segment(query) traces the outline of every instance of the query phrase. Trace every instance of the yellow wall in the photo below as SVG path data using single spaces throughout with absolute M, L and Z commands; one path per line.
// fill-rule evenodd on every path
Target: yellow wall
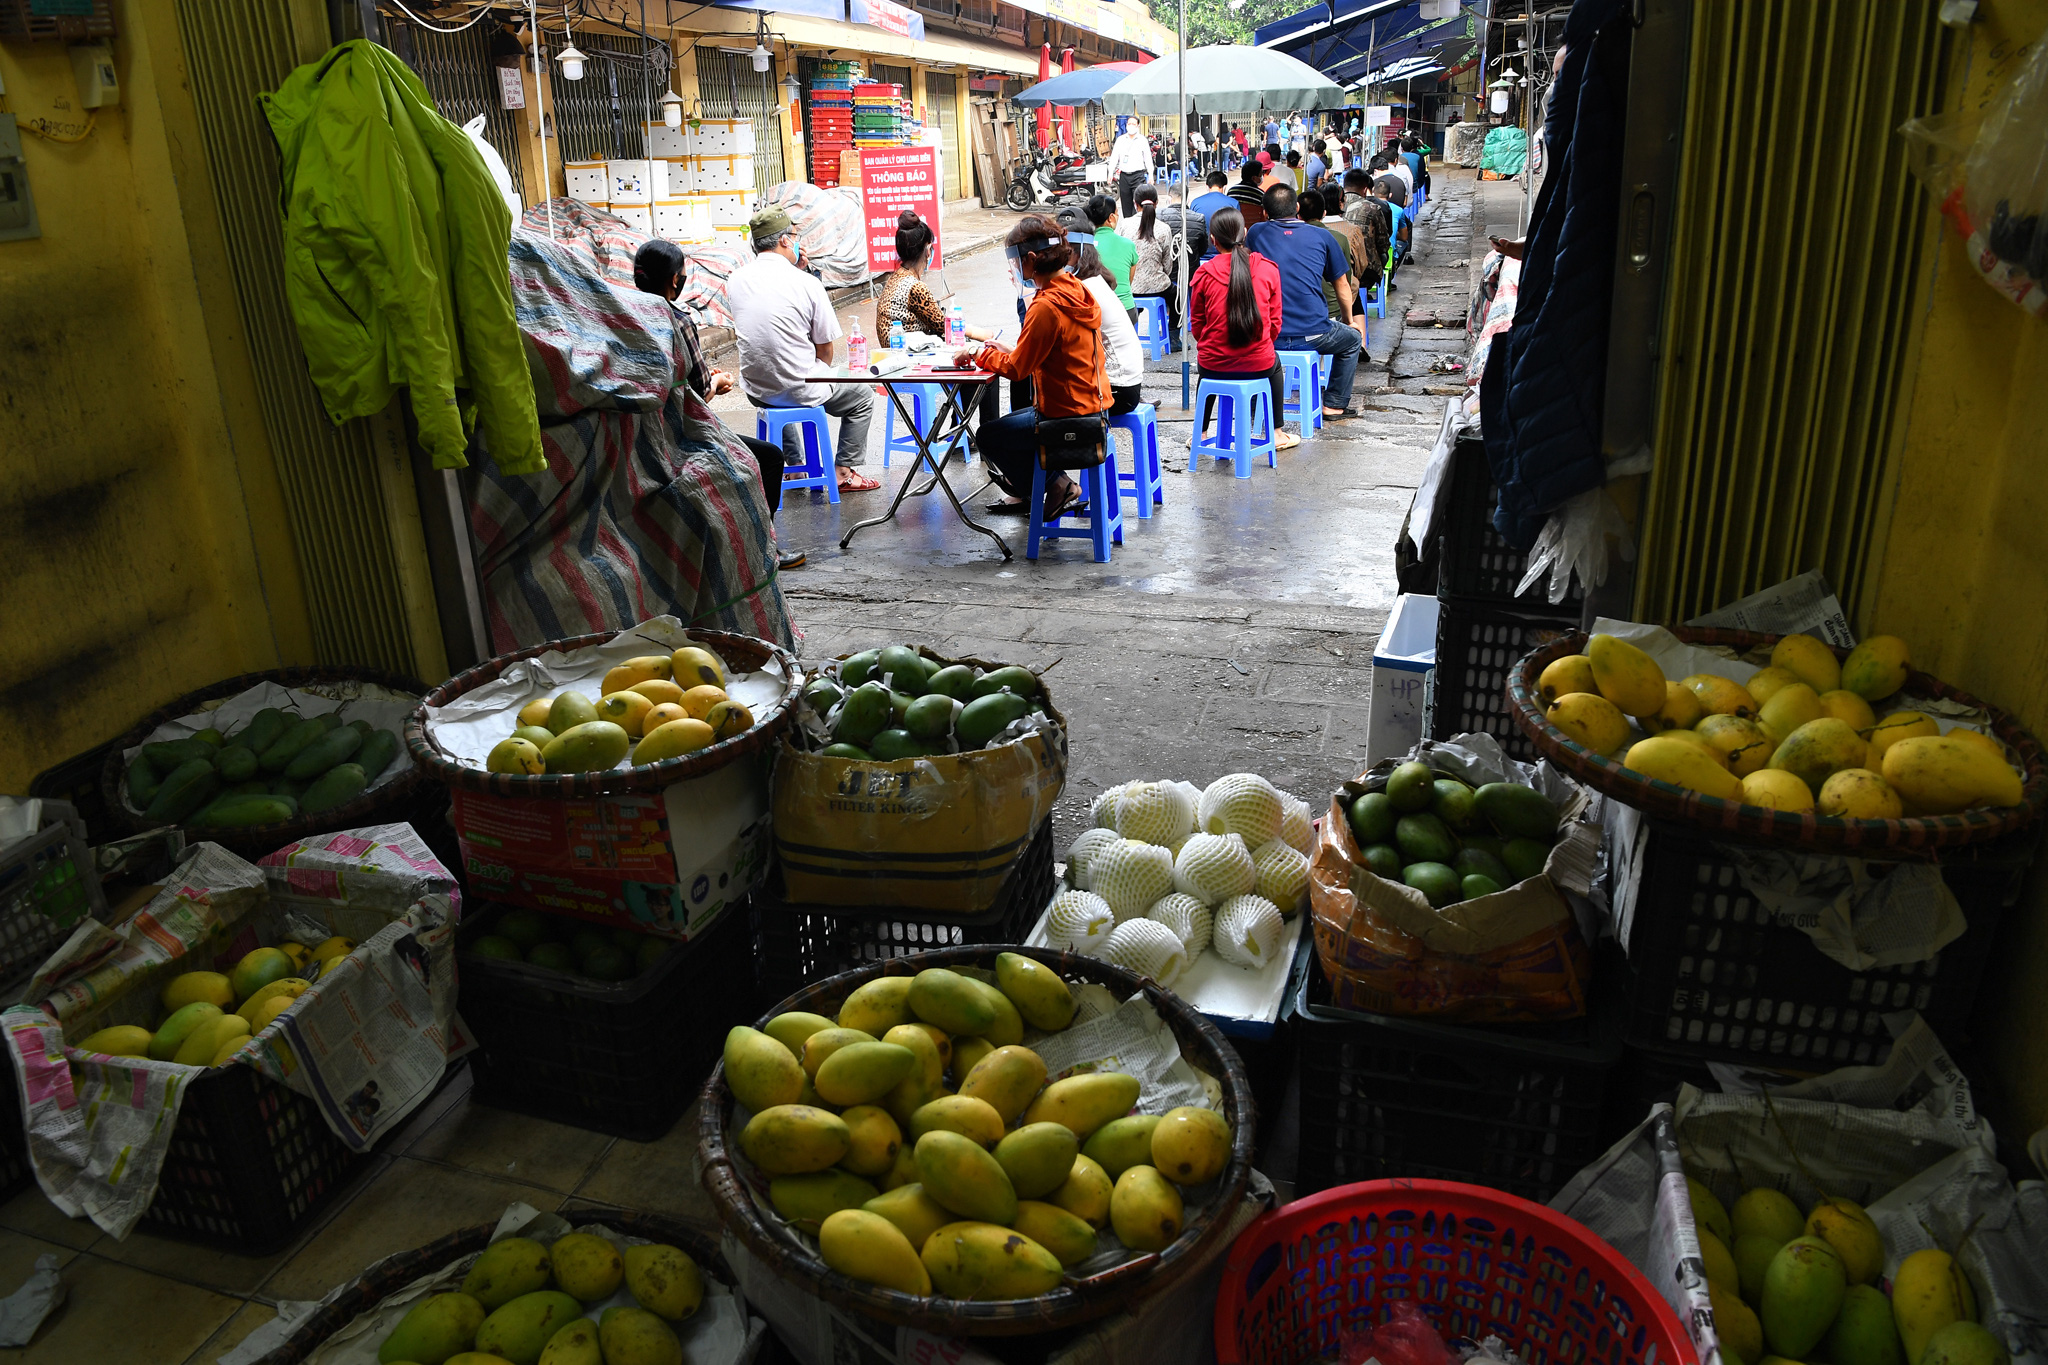
M 2048 738 L 2048 550 L 2041 528 L 2048 523 L 2048 477 L 2043 477 L 2048 428 L 2048 322 L 2028 318 L 1977 278 L 1952 224 L 1946 224 L 1929 266 L 1932 276 L 1916 372 L 1902 401 L 1909 404 L 1894 506 L 1873 615 L 1863 628 L 1901 635 L 1913 644 L 1917 665 L 2015 712 L 2034 735 Z M 2048 868 L 2037 865 L 2020 904 L 2008 911 L 2012 951 L 2002 954 L 1978 1026 L 2018 1126 L 2017 1141 L 2048 1121 L 2048 888 Z M 2048 30 L 2048 0 L 1988 0 L 1973 31 L 1965 85 L 1958 71 L 1949 107 L 1979 107 L 2015 68 L 2017 52 Z
M 112 736 L 177 695 L 232 674 L 311 658 L 303 598 L 271 456 L 248 372 L 169 6 L 117 0 L 116 60 L 124 107 L 100 111 L 86 140 L 67 146 L 24 135 L 27 173 L 41 220 L 41 239 L 0 243 L 0 584 L 5 583 L 8 627 L 0 667 L 0 792 L 21 792 L 36 771 Z M 0 50 L 6 109 L 21 117 L 82 124 L 69 54 L 61 44 L 11 44 Z

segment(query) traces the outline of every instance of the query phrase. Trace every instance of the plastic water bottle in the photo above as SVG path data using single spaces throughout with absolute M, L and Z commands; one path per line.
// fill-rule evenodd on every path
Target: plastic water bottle
M 947 342 L 954 347 L 963 346 L 966 339 L 965 332 L 964 313 L 962 307 L 957 301 L 948 305 L 947 320 Z
M 851 371 L 858 372 L 866 370 L 870 365 L 869 343 L 862 331 L 857 316 L 850 318 L 848 337 L 848 366 Z
M 888 348 L 894 350 L 903 350 L 907 346 L 903 326 L 899 320 L 891 324 L 888 334 Z

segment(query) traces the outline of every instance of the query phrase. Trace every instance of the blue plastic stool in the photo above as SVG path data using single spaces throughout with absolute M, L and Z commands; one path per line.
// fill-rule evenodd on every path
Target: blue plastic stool
M 1144 343 L 1150 360 L 1164 359 L 1171 347 L 1170 328 L 1164 299 L 1156 296 L 1147 296 L 1136 299 L 1140 312 L 1139 322 L 1146 325 L 1138 329 L 1138 338 Z
M 919 432 L 929 434 L 944 401 L 942 386 L 934 384 L 896 385 L 906 396 Z M 885 399 L 884 404 L 887 410 L 883 468 L 889 468 L 891 453 L 901 453 L 916 458 L 918 448 L 916 438 L 908 433 L 897 435 L 898 411 L 896 401 Z M 947 448 L 933 453 L 942 460 L 956 450 L 961 453 L 964 461 L 971 462 L 971 450 L 965 446 L 963 437 L 957 435 Z
M 1312 351 L 1284 351 L 1277 351 L 1278 361 L 1283 371 L 1283 421 L 1287 415 L 1298 416 L 1305 426 L 1312 424 L 1312 429 L 1319 430 L 1323 427 L 1322 400 L 1324 371 L 1320 368 L 1321 353 Z
M 785 466 L 783 490 L 823 488 L 831 504 L 840 502 L 836 471 L 832 462 L 829 427 L 824 407 L 764 408 L 757 414 L 757 439 L 781 448 L 783 430 L 792 425 L 801 427 L 805 457 L 801 464 Z
M 1088 502 L 1087 527 L 1064 524 L 1071 511 L 1048 523 L 1043 520 L 1046 472 L 1034 459 L 1026 560 L 1037 561 L 1041 542 L 1064 537 L 1091 541 L 1094 562 L 1109 563 L 1112 544 L 1122 544 L 1123 520 L 1113 437 L 1106 442 L 1106 457 L 1102 463 L 1086 469 L 1067 471 L 1081 488 Z
M 1320 357 L 1319 373 L 1323 386 L 1326 390 L 1333 360 L 1333 356 L 1328 353 L 1318 353 Z
M 1133 440 L 1131 470 L 1128 477 L 1120 473 L 1117 481 L 1122 497 L 1136 499 L 1140 519 L 1150 519 L 1154 505 L 1163 505 L 1163 482 L 1158 447 L 1156 410 L 1152 404 L 1141 403 L 1129 413 L 1111 417 L 1109 424 L 1112 431 L 1129 431 Z
M 1263 451 L 1270 467 L 1277 468 L 1277 452 L 1269 382 L 1265 379 L 1231 380 L 1203 377 L 1195 396 L 1196 436 L 1190 451 L 1189 472 L 1200 473 L 1203 454 L 1234 461 L 1236 478 L 1249 478 L 1252 458 Z M 1200 436 L 1206 399 L 1213 396 L 1218 403 L 1217 438 L 1212 442 Z M 1252 434 L 1260 412 L 1265 412 L 1264 436 Z

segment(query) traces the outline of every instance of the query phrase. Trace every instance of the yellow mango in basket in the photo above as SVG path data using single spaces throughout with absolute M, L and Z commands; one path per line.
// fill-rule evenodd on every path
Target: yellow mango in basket
M 1219 1176 L 1229 1162 L 1233 1134 L 1227 1119 L 1212 1109 L 1182 1105 L 1163 1115 L 1151 1138 L 1152 1165 L 1169 1180 L 1180 1185 L 1200 1185 Z
M 1098 1128 L 1112 1119 L 1129 1112 L 1138 1099 L 1140 1085 L 1135 1077 L 1113 1072 L 1099 1072 L 1068 1077 L 1048 1085 L 1029 1106 L 1023 1116 L 1024 1124 L 1046 1121 L 1063 1123 L 1083 1142 Z
M 174 1012 L 191 1003 L 200 1002 L 210 1003 L 225 1011 L 235 1006 L 235 993 L 227 974 L 211 971 L 190 971 L 174 977 L 161 991 L 160 1003 L 166 1011 Z
M 1649 777 L 1712 796 L 1740 801 L 1742 784 L 1728 769 L 1697 748 L 1666 737 L 1652 737 L 1638 742 L 1629 749 L 1624 761 L 1625 766 Z
M 723 1063 L 726 1083 L 740 1103 L 755 1113 L 797 1101 L 805 1078 L 801 1067 L 788 1048 L 767 1034 L 743 1025 L 729 1029 L 723 1052 Z
M 1751 676 L 1743 686 L 1749 693 L 1758 707 L 1765 706 L 1778 691 L 1787 686 L 1802 683 L 1802 679 L 1786 668 L 1766 667 Z
M 609 670 L 602 680 L 600 691 L 602 697 L 632 688 L 644 682 L 672 679 L 673 673 L 672 659 L 668 656 L 655 655 L 632 658 Z
M 632 738 L 642 738 L 644 725 L 655 706 L 654 702 L 643 694 L 626 690 L 614 692 L 604 697 L 597 705 L 598 718 L 617 724 Z
M 623 1254 L 625 1278 L 628 1289 L 641 1307 L 667 1320 L 682 1321 L 694 1316 L 701 1306 L 704 1290 L 702 1272 L 691 1256 L 676 1246 L 665 1244 L 641 1244 L 626 1248 Z
M 869 1105 L 883 1098 L 900 1082 L 910 1076 L 918 1064 L 916 1055 L 908 1049 L 877 1041 L 864 1041 L 839 1048 L 823 1061 L 812 1079 L 821 1097 L 834 1106 Z
M 518 713 L 519 726 L 535 726 L 546 728 L 552 705 L 552 698 L 537 697 L 524 704 Z
M 1814 809 L 1814 796 L 1801 779 L 1788 772 L 1766 768 L 1742 777 L 1743 803 L 1790 812 L 1803 812 Z
M 141 1057 L 147 1056 L 153 1036 L 150 1030 L 132 1025 L 115 1025 L 97 1031 L 73 1044 L 78 1050 L 105 1055 Z
M 1582 654 L 1563 656 L 1546 666 L 1538 679 L 1538 698 L 1547 705 L 1566 695 L 1597 692 L 1597 685 L 1589 658 Z
M 236 1015 L 222 1014 L 201 1024 L 188 1035 L 172 1059 L 180 1064 L 201 1067 L 210 1065 L 225 1043 L 232 1039 L 245 1038 L 251 1033 L 248 1021 Z
M 685 689 L 674 682 L 666 679 L 657 679 L 637 684 L 627 690 L 639 693 L 657 705 L 674 705 L 680 708 Z M 688 715 L 687 711 L 682 711 L 682 715 Z
M 1878 773 L 1862 768 L 1847 768 L 1829 775 L 1817 796 L 1816 807 L 1819 815 L 1852 819 L 1900 819 L 1903 808 L 1899 797 Z
M 1817 638 L 1801 633 L 1794 633 L 1783 637 L 1773 645 L 1770 657 L 1771 666 L 1785 669 L 1795 674 L 1818 694 L 1837 689 L 1841 684 L 1841 666 L 1832 650 Z
M 886 1110 L 871 1104 L 848 1107 L 840 1116 L 847 1123 L 851 1137 L 851 1147 L 841 1163 L 844 1169 L 864 1178 L 874 1179 L 885 1175 L 893 1168 L 896 1154 L 904 1144 L 900 1127 Z
M 1060 1285 L 1063 1270 L 1056 1256 L 1032 1240 L 1003 1226 L 971 1221 L 951 1223 L 930 1235 L 920 1255 L 936 1291 L 950 1298 L 990 1300 L 1029 1298 L 1048 1293 Z
M 944 1078 L 945 1054 L 931 1036 L 937 1031 L 915 1024 L 899 1024 L 880 1035 L 882 1041 L 906 1048 L 918 1058 L 918 1066 L 905 1083 L 920 1082 L 934 1092 L 929 1098 L 934 1098 Z
M 858 1030 L 880 1039 L 895 1027 L 911 1023 L 912 1017 L 907 1001 L 912 978 L 908 976 L 885 976 L 865 983 L 850 993 L 838 1012 L 838 1026 Z
M 1113 1185 L 1106 1173 L 1093 1159 L 1083 1155 L 1076 1155 L 1067 1178 L 1046 1200 L 1099 1228 L 1107 1225 L 1110 1218 Z
M 1843 720 L 1861 733 L 1867 735 L 1877 723 L 1875 714 L 1867 701 L 1852 691 L 1837 689 L 1820 695 L 1819 699 L 1825 714 Z
M 1641 718 L 1656 715 L 1664 705 L 1666 680 L 1659 665 L 1646 653 L 1632 644 L 1607 634 L 1595 634 L 1589 638 L 1587 652 L 1599 692 L 1629 716 Z
M 1086 1260 L 1096 1252 L 1097 1231 L 1087 1223 L 1055 1205 L 1028 1200 L 1019 1202 L 1017 1214 L 1010 1224 L 1012 1229 L 1050 1251 L 1064 1267 L 1070 1268 Z
M 679 757 L 708 747 L 717 740 L 712 728 L 701 721 L 690 718 L 679 718 L 662 723 L 646 733 L 632 753 L 632 763 L 637 766 Z
M 778 1177 L 770 1182 L 770 1202 L 779 1214 L 802 1230 L 815 1235 L 826 1218 L 841 1210 L 856 1210 L 881 1193 L 869 1182 L 843 1170 L 833 1169 L 803 1174 Z
M 1655 715 L 1643 718 L 1642 724 L 1648 734 L 1660 734 L 1674 730 L 1690 730 L 1705 716 L 1704 707 L 1695 694 L 1680 682 L 1668 679 L 1665 683 L 1665 702 Z
M 915 1151 L 920 1183 L 934 1200 L 962 1217 L 1006 1224 L 1015 1214 L 1017 1199 L 1006 1173 L 989 1152 L 971 1139 L 950 1131 L 931 1131 L 916 1140 Z
M 1912 667 L 1909 649 L 1905 641 L 1895 635 L 1871 636 L 1853 648 L 1841 666 L 1841 686 L 1868 701 L 1875 701 L 1893 695 L 1903 686 Z
M 955 1216 L 924 1193 L 922 1186 L 914 1181 L 908 1184 L 884 1192 L 862 1206 L 864 1210 L 887 1219 L 899 1229 L 913 1247 L 921 1247 L 930 1234 L 948 1223 L 955 1221 Z
M 262 1025 L 256 1023 L 256 1014 L 273 999 L 284 998 L 289 1002 L 294 1001 L 309 988 L 311 983 L 303 978 L 287 977 L 272 982 L 259 988 L 245 1000 L 235 1012 L 250 1022 L 254 1031 L 260 1031 Z M 266 1019 L 275 1017 L 275 1010 Z
M 1036 1028 L 1050 1032 L 1064 1029 L 1071 1023 L 1075 1008 L 1071 990 L 1055 971 L 1032 958 L 1012 953 L 1001 953 L 996 960 L 997 987 L 1012 1002 L 1024 1020 Z
M 997 1048 L 978 1063 L 960 1083 L 959 1095 L 984 1101 L 998 1114 L 1005 1125 L 1013 1123 L 1045 1084 L 1046 1068 L 1038 1054 L 1022 1046 L 1008 1045 Z
M 1859 765 L 1867 753 L 1867 744 L 1844 722 L 1828 716 L 1802 724 L 1786 736 L 1774 752 L 1769 766 L 1794 773 L 1817 794 L 1833 773 Z
M 686 713 L 694 718 L 704 719 L 714 706 L 729 699 L 722 687 L 707 684 L 685 688 L 681 703 Z
M 1096 1131 L 1083 1146 L 1083 1153 L 1098 1163 L 1114 1181 L 1133 1166 L 1152 1164 L 1152 1136 L 1160 1121 L 1159 1115 L 1131 1115 L 1111 1121 Z
M 1132 1249 L 1143 1251 L 1163 1251 L 1180 1236 L 1184 1220 L 1184 1204 L 1178 1189 L 1149 1164 L 1130 1167 L 1117 1178 L 1111 1197 L 1111 1222 L 1119 1240 Z
M 1627 743 L 1630 733 L 1627 717 L 1610 701 L 1596 693 L 1569 693 L 1551 703 L 1546 714 L 1548 720 L 1568 737 L 1588 749 L 1603 756 L 1614 756 Z
M 1028 1124 L 1002 1136 L 993 1152 L 1021 1199 L 1044 1199 L 1060 1188 L 1072 1174 L 1079 1145 L 1072 1132 L 1059 1123 Z
M 2020 776 L 2001 756 L 1995 756 L 1988 745 L 1942 736 L 1898 740 L 1884 751 L 1882 776 L 1918 814 L 1949 814 L 1979 806 L 1998 807 L 2019 804 L 2023 796 Z
M 1760 702 L 1741 685 L 1728 678 L 1712 674 L 1694 674 L 1681 680 L 1682 684 L 1694 692 L 1707 713 L 1754 717 Z
M 739 1145 L 746 1157 L 767 1176 L 798 1174 L 827 1169 L 845 1156 L 851 1145 L 851 1134 L 842 1118 L 828 1111 L 805 1105 L 781 1105 L 756 1113 L 740 1134 Z
M 686 687 L 706 684 L 726 689 L 728 683 L 726 669 L 718 656 L 705 648 L 686 646 L 673 651 L 671 658 L 674 679 Z
M 831 1268 L 855 1279 L 912 1294 L 930 1295 L 933 1283 L 915 1248 L 896 1224 L 878 1214 L 858 1209 L 847 1209 L 831 1213 L 819 1230 L 820 1255 Z
M 927 1133 L 946 1132 L 960 1135 L 984 1147 L 991 1147 L 1003 1137 L 1004 1121 L 1000 1114 L 985 1101 L 963 1094 L 938 1097 L 914 1111 L 907 1131 L 909 1139 L 914 1144 Z

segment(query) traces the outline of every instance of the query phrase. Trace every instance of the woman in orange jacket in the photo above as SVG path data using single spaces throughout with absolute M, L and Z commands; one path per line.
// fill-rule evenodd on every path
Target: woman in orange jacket
M 1113 404 L 1100 332 L 1100 307 L 1085 286 L 1069 272 L 1078 254 L 1056 221 L 1033 213 L 1022 218 L 1005 240 L 1035 290 L 1014 349 L 992 343 L 957 353 L 956 364 L 975 366 L 1013 380 L 1032 380 L 1036 406 L 1022 408 L 980 426 L 977 441 L 995 481 L 1013 500 L 991 506 L 992 511 L 1026 514 L 1038 450 L 1036 427 L 1040 415 L 1056 419 L 1105 413 Z M 1065 472 L 1047 478 L 1044 515 L 1048 521 L 1077 502 L 1080 489 Z

